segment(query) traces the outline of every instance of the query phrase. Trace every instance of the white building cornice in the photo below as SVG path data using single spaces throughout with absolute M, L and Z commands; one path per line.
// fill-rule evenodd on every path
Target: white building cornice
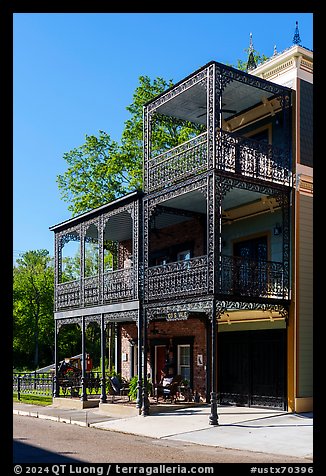
M 299 45 L 294 45 L 280 53 L 273 56 L 250 72 L 250 74 L 254 75 L 273 82 L 291 87 L 295 90 L 295 82 L 294 80 L 298 78 L 313 83 L 313 51 Z

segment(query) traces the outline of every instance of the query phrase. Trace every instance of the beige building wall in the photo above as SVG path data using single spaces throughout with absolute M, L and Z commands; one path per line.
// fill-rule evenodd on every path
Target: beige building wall
M 293 96 L 294 113 L 293 118 L 294 135 L 293 148 L 293 159 L 295 164 L 294 175 L 294 192 L 293 249 L 292 300 L 288 325 L 288 402 L 290 411 L 302 412 L 313 410 L 313 186 L 312 141 L 312 90 L 310 86 L 313 84 L 313 52 L 299 45 L 294 45 L 256 68 L 252 73 L 266 79 L 292 88 L 295 92 Z

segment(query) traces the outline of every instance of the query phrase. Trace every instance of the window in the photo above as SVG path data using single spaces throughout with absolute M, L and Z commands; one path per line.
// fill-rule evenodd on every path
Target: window
M 191 378 L 190 371 L 190 346 L 189 344 L 187 345 L 178 345 L 178 374 L 182 376 L 183 380 L 187 380 L 190 384 L 190 376 Z

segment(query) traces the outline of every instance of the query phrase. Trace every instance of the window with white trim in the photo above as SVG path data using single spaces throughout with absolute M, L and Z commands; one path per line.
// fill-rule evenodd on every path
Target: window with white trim
M 178 345 L 178 374 L 182 376 L 183 380 L 188 380 L 186 381 L 190 382 L 190 346 L 189 344 L 181 344 L 183 345 Z

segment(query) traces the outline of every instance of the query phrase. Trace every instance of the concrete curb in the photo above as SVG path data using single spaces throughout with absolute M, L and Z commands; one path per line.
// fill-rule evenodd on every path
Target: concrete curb
M 32 417 L 42 419 L 65 423 L 77 425 L 84 427 L 89 427 L 93 424 L 86 422 L 76 420 L 72 420 L 71 417 L 67 418 L 58 416 L 53 416 L 49 415 L 41 414 L 38 412 L 31 412 L 20 410 L 13 409 L 13 414 Z

